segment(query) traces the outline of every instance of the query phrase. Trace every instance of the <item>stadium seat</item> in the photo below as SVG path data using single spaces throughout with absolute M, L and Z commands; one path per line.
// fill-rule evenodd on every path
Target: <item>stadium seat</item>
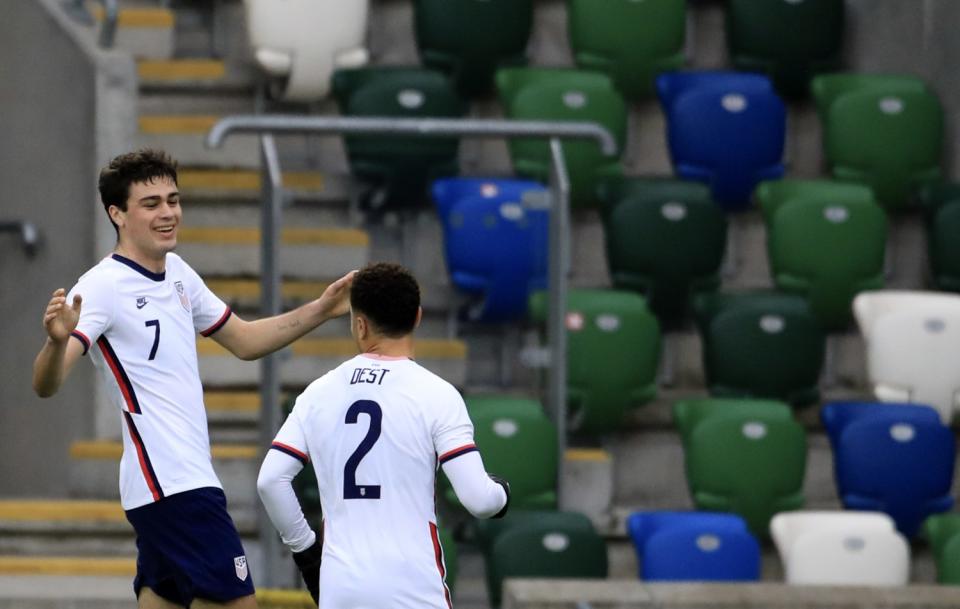
M 783 205 L 796 199 L 808 201 L 818 201 L 827 200 L 838 203 L 870 203 L 877 204 L 870 187 L 858 184 L 827 179 L 809 179 L 786 178 L 778 180 L 765 181 L 759 184 L 753 194 L 763 214 L 765 221 L 769 224 L 776 213 Z
M 703 356 L 708 387 L 713 396 L 772 398 L 798 405 L 813 403 L 818 398 L 818 382 L 825 354 L 825 339 L 818 321 L 804 298 L 794 295 L 771 292 L 749 292 L 736 294 L 703 294 L 695 300 L 696 317 L 703 341 Z
M 915 76 L 903 75 L 844 72 L 817 75 L 811 82 L 811 89 L 818 113 L 822 122 L 826 122 L 830 107 L 842 96 L 856 91 L 871 90 L 890 93 L 907 92 L 923 92 L 927 90 L 927 85 L 920 79 Z
M 854 313 L 866 344 L 867 372 L 876 397 L 882 401 L 927 404 L 937 409 L 944 423 L 949 424 L 960 401 L 960 368 L 956 365 L 960 358 L 960 295 L 944 293 L 887 290 L 861 293 L 854 301 Z
M 936 94 L 918 81 L 911 84 L 903 77 L 887 78 L 881 76 L 879 83 L 870 83 L 866 76 L 860 76 L 850 90 L 830 81 L 814 88 L 822 114 L 825 156 L 833 176 L 838 179 L 862 183 L 871 187 L 879 203 L 889 209 L 900 209 L 909 204 L 916 191 L 926 183 L 940 180 L 943 139 L 943 111 Z
M 656 394 L 656 375 L 660 346 L 660 332 L 657 320 L 649 311 L 643 298 L 635 293 L 607 290 L 571 290 L 568 294 L 566 325 L 567 329 L 567 390 L 571 431 L 587 434 L 602 433 L 618 429 L 628 408 L 651 400 Z M 547 317 L 547 294 L 540 292 L 531 297 L 531 318 L 542 323 Z
M 960 514 L 954 513 L 932 515 L 924 522 L 924 534 L 931 547 L 937 568 L 937 581 L 942 584 L 960 585 Z
M 754 188 L 760 181 L 782 177 L 784 170 L 782 162 L 786 127 L 786 108 L 765 77 L 721 72 L 697 72 L 684 74 L 667 73 L 657 77 L 658 91 L 667 120 L 667 137 L 672 164 L 678 176 L 709 184 L 716 201 L 727 211 L 739 211 L 749 207 Z
M 893 521 L 885 514 L 874 512 L 837 511 L 833 512 L 787 512 L 775 515 L 770 525 L 771 533 L 783 564 L 787 583 L 793 584 L 835 586 L 900 586 L 908 583 L 910 552 L 906 539 L 894 529 Z
M 520 320 L 526 316 L 529 296 L 533 290 L 545 290 L 548 261 L 549 211 L 544 205 L 548 190 L 536 182 L 522 181 L 451 178 L 436 181 L 432 189 L 444 231 L 444 250 L 448 271 L 454 286 L 475 298 L 462 309 L 462 316 L 469 321 L 494 323 Z
M 756 539 L 748 532 L 745 521 L 735 514 L 706 512 L 636 512 L 627 518 L 627 529 L 635 548 L 640 565 L 639 578 L 649 581 L 757 581 L 760 574 L 760 550 Z
M 733 64 L 738 70 L 763 73 L 771 77 L 781 95 L 794 98 L 808 94 L 810 78 L 817 73 L 833 71 L 839 66 L 844 30 L 844 0 L 778 0 L 763 2 L 755 0 L 732 0 L 728 3 L 727 24 L 727 43 Z
M 433 138 L 361 135 L 352 135 L 344 138 L 352 173 L 362 179 L 372 182 L 382 189 L 383 200 L 369 203 L 368 207 L 398 206 L 422 201 L 427 196 L 427 183 L 437 177 L 458 173 L 458 140 L 454 138 Z M 333 78 L 333 91 L 342 114 L 349 116 L 370 116 L 404 118 L 460 118 L 466 109 L 448 79 L 438 72 L 416 68 L 392 67 L 376 67 L 337 71 Z
M 950 495 L 955 461 L 955 443 L 953 432 L 941 422 L 936 411 L 928 406 L 908 406 L 834 403 L 825 405 L 821 411 L 821 418 L 829 433 L 834 454 L 835 473 L 838 493 L 846 509 L 885 512 L 893 518 L 899 531 L 909 539 L 916 535 L 924 519 L 930 514 L 949 510 L 954 502 Z
M 631 0 L 616 0 L 605 4 L 602 10 L 598 10 L 594 0 L 568 0 L 567 11 L 570 41 L 576 63 L 582 69 L 604 72 L 612 76 L 618 88 L 629 99 L 636 99 L 650 94 L 654 87 L 654 77 L 661 72 L 679 69 L 684 64 L 684 47 L 686 27 L 686 4 L 684 0 L 648 0 L 642 3 Z
M 784 204 L 767 220 L 768 250 L 774 282 L 779 290 L 799 294 L 808 299 L 812 311 L 826 330 L 844 330 L 852 320 L 851 304 L 855 295 L 861 291 L 880 289 L 884 283 L 884 255 L 887 238 L 887 218 L 883 210 L 871 201 L 846 201 L 825 197 L 799 195 Z
M 651 308 L 661 321 L 675 322 L 683 319 L 689 311 L 690 295 L 715 290 L 719 285 L 719 271 L 726 243 L 727 220 L 711 198 L 709 188 L 702 184 L 672 179 L 630 178 L 600 188 L 600 195 L 604 202 L 603 219 L 608 264 L 614 288 L 635 291 L 645 295 Z
M 955 238 L 960 232 L 960 183 L 941 183 L 921 190 L 920 198 L 926 212 L 927 241 L 932 281 L 936 289 L 960 293 L 960 239 Z
M 698 404 L 691 408 L 681 403 L 674 405 L 674 418 L 683 442 L 687 480 L 693 501 L 698 509 L 740 514 L 747 523 L 751 532 L 760 537 L 766 537 L 770 518 L 778 512 L 800 508 L 804 504 L 803 485 L 806 463 L 806 441 L 802 427 L 785 413 L 785 407 L 754 404 L 739 406 L 732 404 Z
M 675 402 L 673 408 L 673 418 L 679 428 L 688 430 L 692 429 L 706 419 L 713 417 L 727 415 L 733 415 L 740 417 L 758 416 L 766 420 L 772 417 L 787 420 L 793 420 L 793 412 L 787 403 L 776 400 L 772 400 L 745 398 L 726 398 L 705 397 L 701 398 L 688 398 Z
M 325 98 L 330 90 L 330 77 L 336 69 L 361 67 L 367 63 L 369 55 L 364 43 L 366 37 L 369 0 L 359 0 L 347 3 L 336 0 L 285 0 L 281 5 L 272 0 L 244 0 L 248 37 L 257 64 L 270 76 L 280 80 L 275 94 L 284 101 L 309 102 Z
M 494 73 L 500 67 L 522 65 L 526 63 L 525 53 L 533 22 L 533 1 L 527 0 L 414 0 L 414 29 L 421 59 L 424 65 L 450 74 L 461 94 L 469 96 L 485 93 L 492 87 Z
M 586 517 L 579 514 L 568 514 L 565 520 L 574 522 L 566 524 L 554 519 L 547 521 L 539 520 L 514 525 L 503 531 L 493 541 L 486 564 L 488 591 L 491 606 L 500 607 L 503 579 L 511 578 L 606 578 L 608 570 L 606 543 L 592 527 L 584 528 Z
M 601 73 L 564 69 L 536 68 L 511 68 L 498 71 L 496 77 L 498 92 L 507 118 L 526 120 L 586 121 L 596 122 L 608 129 L 617 141 L 618 149 L 622 150 L 627 128 L 627 111 L 625 102 L 609 77 Z M 606 157 L 594 141 L 570 140 L 562 142 L 570 182 L 570 201 L 572 207 L 596 207 L 599 202 L 595 191 L 597 181 L 622 174 L 619 157 Z M 518 174 L 547 182 L 550 174 L 550 155 L 548 142 L 543 139 L 521 139 L 510 139 L 509 148 L 514 167 Z

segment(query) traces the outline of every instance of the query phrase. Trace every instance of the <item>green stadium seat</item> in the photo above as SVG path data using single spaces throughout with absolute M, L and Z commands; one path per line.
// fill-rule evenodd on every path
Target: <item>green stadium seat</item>
M 415 34 L 422 62 L 427 66 L 450 74 L 461 94 L 471 96 L 488 92 L 492 88 L 494 74 L 499 67 L 524 65 L 526 61 L 525 52 L 533 21 L 533 2 L 528 0 L 414 0 Z
M 960 513 L 945 513 L 931 516 L 927 518 L 924 524 L 924 534 L 931 547 L 937 568 L 937 581 L 942 584 L 953 585 L 960 585 Z
M 674 404 L 674 417 L 684 445 L 687 480 L 693 501 L 699 510 L 733 512 L 743 517 L 752 532 L 759 537 L 767 537 L 769 522 L 773 515 L 781 511 L 800 509 L 805 504 L 802 490 L 806 463 L 806 441 L 803 429 L 789 414 L 785 404 L 716 402 L 699 400 Z
M 587 121 L 596 122 L 609 129 L 617 141 L 618 148 L 622 150 L 627 128 L 627 111 L 625 102 L 609 77 L 601 73 L 564 69 L 536 68 L 511 68 L 498 71 L 496 77 L 498 92 L 508 118 L 524 120 Z M 570 181 L 570 199 L 572 207 L 596 207 L 600 203 L 595 190 L 598 181 L 623 174 L 619 158 L 605 156 L 595 142 L 583 140 L 569 140 L 562 143 Z M 551 165 L 547 139 L 510 139 L 509 147 L 515 170 L 519 174 L 546 182 L 549 178 Z
M 808 299 L 812 311 L 826 330 L 844 330 L 852 320 L 852 301 L 858 292 L 881 288 L 884 284 L 884 255 L 887 237 L 887 220 L 885 212 L 872 201 L 852 201 L 814 196 L 797 196 L 781 206 L 768 222 L 768 250 L 774 282 L 780 290 L 800 294 Z
M 466 398 L 468 412 L 474 425 L 475 442 L 482 456 L 487 470 L 508 480 L 511 487 L 511 509 L 554 509 L 557 504 L 557 431 L 553 423 L 548 419 L 538 401 L 520 398 L 484 396 Z M 444 494 L 451 503 L 457 504 L 456 496 L 448 482 Z
M 814 89 L 824 126 L 824 152 L 833 176 L 837 179 L 861 183 L 871 187 L 879 203 L 887 209 L 901 209 L 910 203 L 917 189 L 940 179 L 943 138 L 943 110 L 935 93 L 917 79 L 912 84 L 903 77 L 893 77 L 890 87 L 883 86 L 891 77 L 877 77 L 880 82 L 874 84 L 862 74 L 859 79 L 860 87 L 848 90 L 827 79 L 827 84 L 818 86 L 815 79 Z
M 858 184 L 827 179 L 810 179 L 788 178 L 762 182 L 757 187 L 754 194 L 757 204 L 763 214 L 765 221 L 769 224 L 779 208 L 786 203 L 798 198 L 805 200 L 826 200 L 839 203 L 858 202 L 877 203 L 869 187 Z
M 778 91 L 784 96 L 794 98 L 805 96 L 808 92 L 811 77 L 818 73 L 836 70 L 840 65 L 844 27 L 844 0 L 731 0 L 728 4 L 727 27 L 728 47 L 733 64 L 738 70 L 765 73 L 772 78 Z
M 655 76 L 661 72 L 680 69 L 684 63 L 684 47 L 686 27 L 686 0 L 615 0 L 606 2 L 599 11 L 595 0 L 569 0 L 567 5 L 569 35 L 575 61 L 580 68 L 608 73 L 625 97 L 633 100 L 653 93 Z
M 873 90 L 890 93 L 905 92 L 923 92 L 929 90 L 924 81 L 914 76 L 906 75 L 859 73 L 847 73 L 842 72 L 818 75 L 811 82 L 811 89 L 818 113 L 822 122 L 826 121 L 829 109 L 836 100 L 845 95 L 856 91 Z
M 604 203 L 603 215 L 607 260 L 614 287 L 623 290 L 637 291 L 646 297 L 651 308 L 663 323 L 682 321 L 688 312 L 691 294 L 715 290 L 720 283 L 718 274 L 726 244 L 727 221 L 722 209 L 712 200 L 709 187 L 700 183 L 671 179 L 654 179 L 631 178 L 604 186 L 599 190 Z
M 748 292 L 735 294 L 705 294 L 696 298 L 694 307 L 703 342 L 703 354 L 707 383 L 711 394 L 720 397 L 748 397 L 778 399 L 797 405 L 810 404 L 818 399 L 818 382 L 825 354 L 825 337 L 806 300 L 800 296 L 771 292 Z
M 371 203 L 370 207 L 397 206 L 426 200 L 428 182 L 438 177 L 458 173 L 458 138 L 429 138 L 380 135 L 351 135 L 344 138 L 348 158 L 352 173 L 362 179 L 374 183 L 382 190 L 381 201 Z M 333 91 L 342 115 L 411 118 L 460 118 L 467 109 L 447 77 L 439 72 L 417 68 L 393 67 L 370 67 L 336 71 L 333 77 Z
M 591 527 L 585 528 L 584 521 L 586 517 L 580 514 L 568 513 L 561 517 L 518 524 L 503 531 L 493 540 L 486 563 L 488 593 L 491 606 L 500 607 L 503 580 L 509 578 L 606 578 L 608 573 L 607 551 L 604 539 Z
M 660 347 L 660 333 L 657 319 L 650 313 L 643 298 L 635 293 L 607 290 L 571 290 L 568 294 L 567 319 L 567 390 L 571 431 L 587 434 L 605 433 L 619 428 L 624 415 L 629 408 L 650 400 L 656 395 L 656 376 Z M 541 291 L 531 297 L 531 318 L 542 323 L 547 318 L 547 297 Z
M 920 198 L 926 213 L 928 256 L 931 268 L 931 276 L 934 287 L 940 290 L 955 292 L 960 292 L 960 241 L 957 237 L 960 233 L 960 183 L 938 183 L 922 190 Z

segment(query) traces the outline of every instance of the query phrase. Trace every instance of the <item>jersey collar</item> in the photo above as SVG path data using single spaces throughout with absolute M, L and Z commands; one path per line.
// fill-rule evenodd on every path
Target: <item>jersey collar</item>
M 152 272 L 134 261 L 114 252 L 111 257 L 115 260 L 131 268 L 149 279 L 158 282 L 164 281 L 165 277 L 165 271 L 158 273 Z

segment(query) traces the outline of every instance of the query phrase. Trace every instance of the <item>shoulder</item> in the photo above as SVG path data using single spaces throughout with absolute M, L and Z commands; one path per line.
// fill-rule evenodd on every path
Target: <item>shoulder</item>
M 442 409 L 455 406 L 459 404 L 463 404 L 463 399 L 459 391 L 450 383 L 438 375 L 418 364 L 414 369 L 417 377 L 417 387 L 423 398 L 427 401 Z
M 80 288 L 93 288 L 99 290 L 108 290 L 112 293 L 121 269 L 117 268 L 116 263 L 108 257 L 103 259 L 80 276 L 75 285 L 75 289 Z
M 342 382 L 343 374 L 343 370 L 351 365 L 352 360 L 349 360 L 336 368 L 327 372 L 309 384 L 305 390 L 301 393 L 298 402 L 303 400 L 309 403 L 328 401 L 331 396 L 343 392 L 345 384 Z

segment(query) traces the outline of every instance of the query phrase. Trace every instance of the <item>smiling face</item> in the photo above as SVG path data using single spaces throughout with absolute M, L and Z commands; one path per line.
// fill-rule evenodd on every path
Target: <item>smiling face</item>
M 175 249 L 177 242 L 177 229 L 182 217 L 179 191 L 174 181 L 167 177 L 160 177 L 144 182 L 135 182 L 130 185 L 125 211 L 114 205 L 109 207 L 110 217 L 117 226 L 119 235 L 118 252 L 140 263 L 156 262 L 163 263 L 166 253 Z

